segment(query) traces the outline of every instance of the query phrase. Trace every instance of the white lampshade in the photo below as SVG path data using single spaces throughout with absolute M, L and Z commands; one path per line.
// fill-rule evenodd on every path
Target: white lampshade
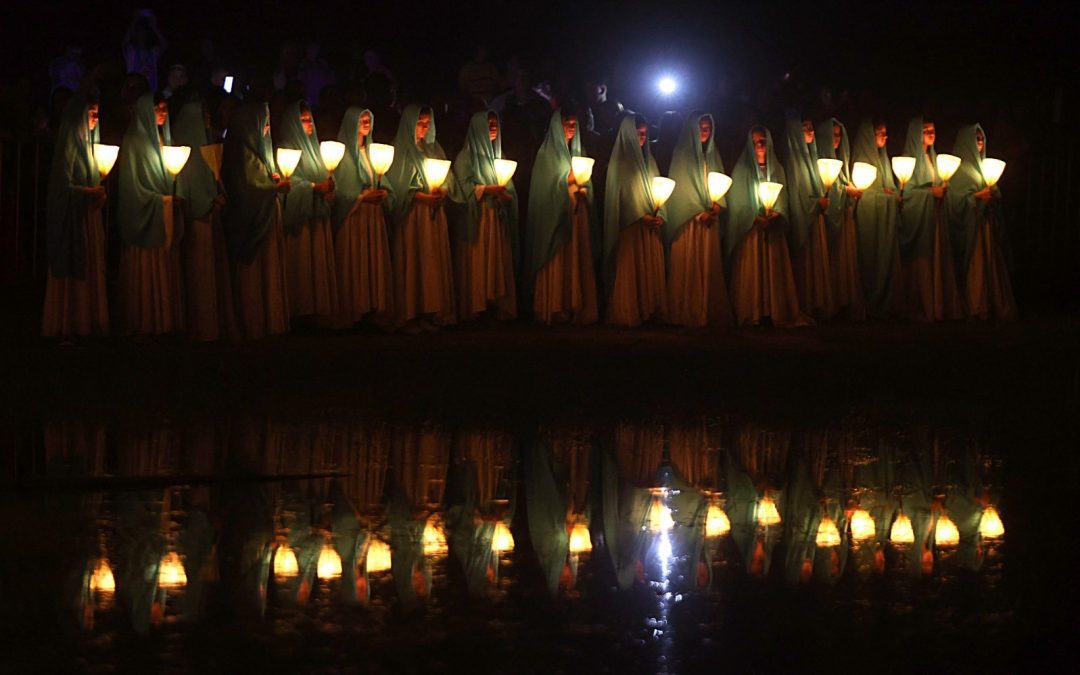
M 441 188 L 445 182 L 451 167 L 451 162 L 447 160 L 427 158 L 424 161 L 424 172 L 430 189 L 434 189 Z
M 982 161 L 982 170 L 984 178 L 988 186 L 992 187 L 997 184 L 1007 164 L 1003 161 L 998 159 L 987 158 Z
M 651 188 L 654 204 L 654 208 L 659 209 L 668 201 L 675 187 L 675 181 L 669 178 L 658 176 L 652 179 Z
M 273 569 L 275 576 L 279 578 L 289 578 L 297 576 L 299 571 L 297 558 L 295 552 L 288 545 L 283 543 L 276 550 L 274 554 Z
M 369 158 L 371 162 L 373 170 L 377 176 L 382 176 L 388 171 L 393 162 L 395 151 L 394 147 L 390 145 L 377 143 L 373 143 L 368 146 Z
M 162 557 L 159 565 L 158 584 L 161 588 L 181 588 L 185 586 L 187 582 L 187 576 L 182 562 L 178 554 L 174 551 L 170 551 Z
M 816 161 L 820 177 L 826 192 L 830 189 L 835 182 L 843 166 L 843 162 L 841 160 L 826 158 L 820 158 Z
M 280 172 L 285 179 L 289 179 L 295 170 L 301 157 L 302 151 L 297 149 L 282 148 L 278 148 L 276 152 L 276 161 Z
M 760 525 L 767 527 L 777 525 L 781 523 L 781 517 L 774 500 L 766 493 L 757 505 L 757 519 Z
M 191 150 L 190 146 L 163 146 L 162 151 L 163 160 L 166 170 L 175 177 L 180 173 L 186 164 L 189 158 Z
M 495 159 L 494 164 L 497 182 L 501 186 L 506 186 L 512 178 L 517 168 L 517 161 L 501 159 Z
M 344 144 L 339 141 L 324 141 L 320 143 L 320 153 L 323 160 L 324 164 L 329 172 L 333 172 L 338 166 L 343 158 L 346 149 Z
M 569 538 L 569 551 L 572 553 L 581 553 L 588 552 L 592 550 L 591 536 L 586 522 L 578 520 L 573 526 Z
M 495 526 L 492 538 L 492 551 L 498 554 L 513 552 L 515 543 L 511 532 L 507 525 L 500 520 Z
M 956 525 L 947 514 L 943 513 L 938 517 L 935 529 L 935 544 L 939 546 L 956 546 L 959 542 L 959 532 Z
M 365 565 L 366 565 L 366 571 L 370 574 L 383 572 L 391 569 L 391 550 L 388 544 L 383 540 L 376 538 L 372 538 L 368 548 Z
M 758 193 L 763 205 L 767 211 L 774 207 L 783 188 L 782 184 L 771 182 L 760 182 L 758 188 Z
M 90 578 L 89 587 L 91 592 L 109 593 L 114 592 L 116 588 L 115 577 L 107 559 L 102 556 L 97 562 Z
M 590 181 L 592 174 L 595 160 L 588 157 L 571 157 L 571 163 L 573 174 L 578 185 L 582 185 Z
M 114 145 L 98 144 L 94 144 L 94 155 L 98 169 L 102 178 L 105 178 L 111 171 L 118 157 L 119 147 Z
M 990 539 L 996 539 L 1004 536 L 1004 526 L 996 509 L 992 506 L 987 506 L 984 510 L 981 516 L 979 526 L 979 533 L 983 538 Z
M 709 172 L 707 175 L 707 183 L 710 199 L 713 203 L 719 202 L 728 192 L 732 184 L 732 179 L 725 174 L 718 172 Z
M 859 542 L 871 539 L 876 535 L 876 526 L 874 520 L 866 510 L 861 508 L 854 510 L 850 518 L 851 536 L 854 541 Z
M 867 163 L 859 162 L 855 162 L 852 167 L 852 171 L 851 176 L 853 185 L 860 190 L 864 190 L 870 187 L 874 182 L 877 176 L 877 168 Z
M 938 154 L 936 160 L 937 171 L 942 181 L 946 182 L 951 179 L 958 169 L 961 163 L 961 159 L 955 155 L 945 154 Z
M 909 544 L 913 543 L 915 539 L 912 522 L 908 516 L 901 512 L 897 516 L 891 527 L 890 534 L 890 541 L 894 544 Z
M 815 539 L 816 546 L 822 548 L 838 546 L 841 542 L 839 531 L 836 524 L 832 518 L 827 515 L 825 515 L 820 522 Z
M 706 514 L 705 531 L 705 536 L 710 538 L 723 536 L 729 533 L 731 528 L 730 519 L 719 504 L 710 504 Z
M 330 543 L 325 543 L 320 551 L 317 561 L 317 575 L 319 579 L 328 580 L 338 578 L 342 575 L 342 561 L 339 554 Z
M 914 172 L 916 161 L 914 157 L 904 156 L 898 156 L 892 158 L 891 162 L 894 173 L 901 184 L 908 182 L 911 178 Z

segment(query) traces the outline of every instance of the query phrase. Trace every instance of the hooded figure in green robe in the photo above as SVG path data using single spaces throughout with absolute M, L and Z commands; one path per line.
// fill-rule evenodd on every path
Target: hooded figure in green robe
M 210 130 L 207 126 L 203 102 L 196 100 L 185 103 L 178 113 L 173 125 L 173 139 L 179 145 L 185 145 L 191 148 L 189 159 L 177 179 L 177 196 L 184 200 L 185 210 L 190 218 L 200 220 L 208 218 L 218 194 L 218 184 L 213 172 L 201 152 L 201 147 L 211 143 Z
M 639 223 L 645 215 L 653 215 L 655 210 L 650 181 L 660 173 L 652 156 L 649 142 L 640 145 L 638 135 L 638 125 L 644 119 L 632 114 L 627 114 L 620 123 L 607 169 L 603 237 L 603 260 L 605 283 L 605 293 L 610 297 L 614 289 L 616 276 L 616 254 L 620 234 L 623 230 Z M 667 221 L 666 205 L 656 215 Z
M 875 132 L 875 123 L 865 119 L 858 128 L 852 150 L 852 162 L 863 162 L 875 167 L 877 171 L 875 180 L 856 201 L 854 210 L 857 228 L 860 270 L 868 315 L 884 319 L 892 313 L 901 292 L 900 283 L 897 196 L 890 160 L 884 142 L 878 147 Z
M 394 142 L 395 154 L 393 164 L 384 178 L 384 185 L 397 196 L 392 206 L 393 226 L 403 223 L 413 202 L 413 194 L 418 191 L 430 192 L 424 170 L 424 158 L 446 159 L 446 155 L 436 138 L 436 127 L 434 114 L 430 109 L 417 104 L 409 104 L 403 111 Z M 430 114 L 430 125 L 421 143 L 416 142 L 416 126 L 422 110 Z M 451 192 L 454 183 L 452 171 L 443 186 L 444 190 Z
M 546 134 L 533 165 L 526 222 L 526 267 L 524 279 L 530 293 L 536 282 L 536 276 L 558 249 L 571 241 L 572 217 L 575 206 L 569 193 L 569 180 L 572 158 L 583 156 L 580 127 L 568 144 L 565 138 L 563 118 L 572 114 L 558 108 L 551 116 Z M 591 246 L 594 256 L 599 249 L 593 204 L 593 186 L 591 180 L 582 186 L 589 202 Z
M 512 199 L 504 203 L 493 195 L 487 195 L 478 200 L 473 187 L 498 185 L 494 162 L 495 159 L 502 159 L 502 125 L 495 111 L 476 112 L 471 118 L 464 146 L 454 160 L 452 169 L 455 179 L 449 198 L 457 205 L 453 222 L 456 241 L 476 242 L 479 232 L 482 202 L 498 209 L 501 221 L 506 228 L 512 252 L 515 271 L 518 267 L 519 245 L 517 193 L 512 178 L 505 187 Z M 495 140 L 490 139 L 489 120 L 494 115 L 498 129 Z
M 914 117 L 909 122 L 905 144 L 905 155 L 916 158 L 915 168 L 911 178 L 905 185 L 903 195 L 904 200 L 901 215 L 901 250 L 905 256 L 919 256 L 928 257 L 933 254 L 934 241 L 935 213 L 938 206 L 930 188 L 942 185 L 936 169 L 937 150 L 931 144 L 924 152 L 923 143 L 924 117 Z
M 162 125 L 158 126 L 154 94 L 146 93 L 137 100 L 131 121 L 122 141 L 119 163 L 119 192 L 116 217 L 120 237 L 126 245 L 144 248 L 158 248 L 166 243 L 163 196 L 172 195 L 173 179 L 164 166 L 162 147 L 172 144 L 170 125 L 167 116 Z
M 755 226 L 755 219 L 764 213 L 758 190 L 759 183 L 764 181 L 775 182 L 785 185 L 772 209 L 780 221 L 786 222 L 788 202 L 785 171 L 776 155 L 771 134 L 767 129 L 758 128 L 763 133 L 766 146 L 766 162 L 763 168 L 757 165 L 752 131 L 748 133 L 745 147 L 732 172 L 732 184 L 727 197 L 729 208 L 723 243 L 726 260 L 729 264 L 737 247 Z M 769 230 L 775 230 L 778 226 L 772 225 Z
M 90 102 L 82 95 L 75 95 L 68 103 L 61 116 L 51 167 L 48 186 L 48 200 L 46 208 L 47 240 L 50 273 L 55 277 L 85 279 L 87 242 L 84 224 L 88 206 L 92 198 L 86 194 L 86 189 L 100 186 L 100 175 L 94 157 L 94 144 L 99 142 L 99 128 L 89 129 Z
M 323 162 L 316 129 L 308 136 L 300 117 L 308 105 L 299 100 L 288 106 L 282 114 L 280 136 L 275 136 L 276 146 L 283 148 L 299 149 L 301 153 L 300 159 L 290 179 L 292 184 L 288 197 L 284 202 L 283 225 L 286 235 L 295 234 L 313 218 L 330 219 L 330 207 L 321 193 L 316 192 L 314 184 L 327 181 L 329 174 Z
M 698 214 L 711 210 L 713 206 L 707 183 L 707 172 L 725 172 L 724 166 L 715 142 L 716 128 L 712 114 L 696 111 L 691 113 L 684 125 L 674 148 L 669 176 L 676 183 L 673 193 L 665 206 L 667 217 L 662 228 L 666 247 L 670 249 L 671 244 L 681 233 L 685 225 Z M 705 144 L 701 143 L 701 121 L 707 119 L 713 130 Z M 726 196 L 720 202 L 721 207 L 726 208 L 727 201 Z
M 829 206 L 824 213 L 830 238 L 837 236 L 841 229 L 848 200 L 845 188 L 851 183 L 850 170 L 851 154 L 848 133 L 845 125 L 835 118 L 828 118 L 817 125 L 815 131 L 815 139 L 817 158 L 841 160 L 843 164 L 837 179 L 825 196 L 829 198 Z M 836 129 L 839 129 L 840 138 L 838 147 L 834 147 Z
M 370 164 L 368 149 L 372 141 L 374 130 L 374 115 L 369 109 L 353 106 L 346 111 L 339 129 L 337 140 L 346 146 L 345 153 L 334 175 L 335 187 L 332 211 L 332 224 L 336 235 L 362 192 L 367 189 L 375 189 L 377 178 Z M 381 182 L 381 188 L 387 190 L 389 194 L 382 204 L 388 219 L 393 210 L 394 194 L 389 180 L 384 178 Z M 360 120 L 365 113 L 371 117 L 371 132 L 364 137 L 364 147 L 362 152 L 358 141 Z M 395 161 L 399 152 L 395 147 Z
M 525 458 L 523 467 L 527 515 L 530 538 L 546 583 L 548 591 L 552 596 L 557 595 L 564 568 L 568 564 L 569 548 L 569 535 L 567 529 L 567 517 L 570 506 L 566 472 L 561 470 L 550 447 L 550 441 L 540 441 Z
M 946 195 L 946 201 L 960 286 L 966 293 L 972 316 L 1009 320 L 1016 319 L 1016 307 L 1009 278 L 1010 252 L 998 187 L 989 188 L 983 174 L 983 161 L 986 157 L 987 137 L 980 124 L 963 126 L 957 135 L 952 153 L 961 158 L 960 167 L 951 180 Z M 978 258 L 978 268 L 972 266 L 973 258 Z M 985 270 L 980 276 L 977 270 Z
M 248 264 L 254 260 L 272 224 L 277 203 L 276 170 L 269 133 L 265 131 L 269 118 L 269 111 L 265 103 L 244 105 L 233 113 L 224 148 L 222 179 L 230 201 L 225 221 L 225 228 L 231 259 Z
M 787 195 L 789 231 L 789 240 L 793 252 L 799 252 L 807 243 L 811 228 L 821 213 L 819 202 L 824 193 L 817 167 L 818 156 L 816 143 L 806 143 L 802 119 L 796 116 L 788 119 L 785 125 L 785 135 L 787 159 L 785 171 L 787 180 L 783 192 Z

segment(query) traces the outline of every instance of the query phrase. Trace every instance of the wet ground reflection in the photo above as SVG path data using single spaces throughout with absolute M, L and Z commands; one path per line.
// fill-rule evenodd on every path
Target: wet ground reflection
M 828 429 L 777 429 L 715 416 L 691 421 L 638 420 L 595 429 L 578 426 L 509 430 L 329 421 L 289 424 L 258 418 L 211 422 L 108 425 L 76 420 L 50 424 L 16 455 L 16 492 L 4 500 L 7 527 L 3 577 L 21 581 L 9 589 L 7 603 L 29 623 L 52 627 L 56 661 L 73 655 L 84 668 L 109 663 L 131 668 L 220 668 L 232 658 L 271 669 L 356 671 L 455 670 L 462 665 L 503 672 L 690 672 L 725 665 L 752 664 L 773 639 L 812 664 L 842 649 L 853 658 L 925 631 L 945 641 L 978 633 L 987 641 L 1008 628 L 1015 599 L 1003 584 L 1009 510 L 1000 508 L 1003 461 L 970 436 L 936 428 L 872 429 L 847 419 Z M 757 669 L 782 670 L 797 657 L 775 654 Z

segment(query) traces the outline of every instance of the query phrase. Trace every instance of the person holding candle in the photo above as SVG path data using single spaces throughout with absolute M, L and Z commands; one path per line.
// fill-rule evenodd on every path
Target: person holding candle
M 836 309 L 852 321 L 866 321 L 866 310 L 861 279 L 859 273 L 858 242 L 854 212 L 856 190 L 850 183 L 850 145 L 846 128 L 837 118 L 829 118 L 820 123 L 816 129 L 815 138 L 818 158 L 842 161 L 840 172 L 826 195 L 830 206 L 823 212 L 830 241 L 830 258 L 832 273 L 832 289 Z
M 875 318 L 885 318 L 898 315 L 903 304 L 898 227 L 897 192 L 887 148 L 887 127 L 884 122 L 866 119 L 859 125 L 852 149 L 852 162 L 866 162 L 877 169 L 876 179 L 870 187 L 860 192 L 852 186 L 847 187 L 846 194 L 853 202 L 852 215 L 854 219 L 857 238 L 859 271 L 868 315 Z
M 597 296 L 593 252 L 597 247 L 594 239 L 596 232 L 591 177 L 577 176 L 573 170 L 574 158 L 583 156 L 577 114 L 561 108 L 552 114 L 544 141 L 537 154 L 531 177 L 527 221 L 526 269 L 525 278 L 535 287 L 533 307 L 537 321 L 548 325 L 567 321 L 577 324 L 592 324 L 598 320 Z
M 386 217 L 392 203 L 387 181 L 378 186 L 378 179 L 373 170 L 369 152 L 374 124 L 371 110 L 353 106 L 346 111 L 337 138 L 347 149 L 335 173 L 336 186 L 332 212 L 337 270 L 339 313 L 337 321 L 343 328 L 353 325 L 370 315 L 377 325 L 386 329 L 393 325 L 393 277 Z
M 689 116 L 675 144 L 669 175 L 675 182 L 675 188 L 666 207 L 668 216 L 662 228 L 666 245 L 669 250 L 667 287 L 668 293 L 668 321 L 681 326 L 733 325 L 734 318 L 724 276 L 720 231 L 721 210 L 726 206 L 726 197 L 715 203 L 709 191 L 708 176 L 710 172 L 723 172 L 724 168 L 714 140 L 714 123 L 712 115 L 695 111 Z
M 281 147 L 299 149 L 301 153 L 299 162 L 291 178 L 291 189 L 283 204 L 283 226 L 285 233 L 286 273 L 289 309 L 291 317 L 312 316 L 329 318 L 338 312 L 338 284 L 335 266 L 334 237 L 330 221 L 330 207 L 335 185 L 323 162 L 311 109 L 302 100 L 288 105 L 282 113 L 281 134 L 277 144 Z
M 825 195 L 817 164 L 818 155 L 815 140 L 815 130 L 811 121 L 797 118 L 788 119 L 786 126 L 787 160 L 785 167 L 787 179 L 784 190 L 787 195 L 789 211 L 789 241 L 793 257 L 793 269 L 802 308 L 817 319 L 829 319 L 836 311 L 831 278 L 832 273 L 825 214 L 830 206 L 829 196 Z
M 644 117 L 627 114 L 620 123 L 608 166 L 605 192 L 604 237 L 604 272 L 608 300 L 607 323 L 618 326 L 635 327 L 649 320 L 661 320 L 666 314 L 665 259 L 660 230 L 666 218 L 666 209 L 655 205 L 651 182 L 659 173 L 648 142 L 648 126 Z
M 501 123 L 495 111 L 477 112 L 471 118 L 466 140 L 453 165 L 455 180 L 451 199 L 456 203 L 454 262 L 459 320 L 469 320 L 489 311 L 492 318 L 506 320 L 516 318 L 515 270 L 517 266 L 518 238 L 518 204 L 516 191 L 512 179 L 502 185 L 496 171 L 495 161 L 502 158 Z
M 933 120 L 917 117 L 910 120 L 904 154 L 917 158 L 912 179 L 904 187 L 901 217 L 901 245 L 907 314 L 916 321 L 928 321 L 963 318 L 964 313 L 961 297 L 957 288 L 948 224 L 945 214 L 944 201 L 947 187 L 937 172 L 937 155 L 934 145 L 936 130 Z
M 199 341 L 237 338 L 238 331 L 232 295 L 232 286 L 221 218 L 226 201 L 213 171 L 200 150 L 210 143 L 210 117 L 202 101 L 195 99 L 182 104 L 176 118 L 174 138 L 178 144 L 190 146 L 192 150 L 188 161 L 177 178 L 177 195 L 183 199 L 185 218 L 189 223 L 183 245 L 183 264 L 188 327 L 192 337 Z
M 95 157 L 95 145 L 100 135 L 98 124 L 99 104 L 94 100 L 76 94 L 68 103 L 61 118 L 49 177 L 46 213 L 49 268 L 43 311 L 42 332 L 43 337 L 98 336 L 108 335 L 110 327 L 106 286 L 105 239 L 102 215 L 106 192 Z
M 801 312 L 785 236 L 788 207 L 785 190 L 781 190 L 773 207 L 766 209 L 761 197 L 761 184 L 765 182 L 784 184 L 786 179 L 783 168 L 776 157 L 770 132 L 762 126 L 754 126 L 748 134 L 745 147 L 734 169 L 728 202 L 730 209 L 723 240 L 728 265 L 731 272 L 730 288 L 736 320 L 739 325 L 757 325 L 768 319 L 776 326 L 786 327 L 812 325 L 814 321 Z
M 162 148 L 172 144 L 167 102 L 163 99 L 147 92 L 136 101 L 132 119 L 122 141 L 119 162 L 119 194 L 116 220 L 123 245 L 119 278 L 121 329 L 122 334 L 164 334 L 182 330 L 185 326 L 179 246 L 183 233 L 183 216 L 173 195 L 174 179 L 166 172 Z
M 431 108 L 411 104 L 403 110 L 394 143 L 395 157 L 386 179 L 395 197 L 393 205 L 392 265 L 394 277 L 394 303 L 397 325 L 410 332 L 421 330 L 434 330 L 441 326 L 455 323 L 454 287 L 447 221 L 443 206 L 446 190 L 442 187 L 430 187 L 425 169 L 425 159 L 445 160 L 445 153 L 437 141 L 434 117 Z
M 269 113 L 267 104 L 250 104 L 237 109 L 233 114 L 224 148 L 222 178 L 230 202 L 225 221 L 226 237 L 234 271 L 234 289 L 242 333 L 247 340 L 289 331 L 289 319 L 281 206 L 278 195 L 289 193 L 292 184 L 277 173 L 271 147 Z
M 970 316 L 984 320 L 1012 321 L 1018 317 L 1010 281 L 1006 255 L 1007 245 L 999 191 L 988 184 L 983 168 L 986 157 L 986 134 L 980 124 L 963 126 L 957 135 L 953 153 L 961 159 L 960 167 L 951 181 L 946 201 L 956 250 L 959 254 L 960 285 L 965 295 Z

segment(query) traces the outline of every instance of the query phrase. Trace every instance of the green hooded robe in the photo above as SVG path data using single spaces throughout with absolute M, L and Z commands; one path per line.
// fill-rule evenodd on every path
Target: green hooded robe
M 225 142 L 222 171 L 222 179 L 230 201 L 225 220 L 225 230 L 231 258 L 235 261 L 249 263 L 255 259 L 273 222 L 278 196 L 272 175 L 276 170 L 269 134 L 262 133 L 270 114 L 266 104 L 258 103 L 243 106 L 234 112 Z
M 967 272 L 976 243 L 979 226 L 986 220 L 990 221 L 996 244 L 1003 249 L 1005 262 L 1009 260 L 1007 240 L 1000 199 L 991 199 L 988 203 L 975 199 L 973 195 L 986 187 L 982 166 L 988 145 L 985 130 L 978 124 L 964 126 L 959 130 L 952 153 L 961 158 L 961 165 L 951 180 L 946 195 L 946 204 L 951 226 L 954 253 L 958 263 L 959 278 L 962 283 L 966 282 Z M 984 148 L 982 152 L 978 151 L 976 135 L 980 130 L 983 134 Z M 995 186 L 995 197 L 999 195 Z
M 864 162 L 877 168 L 877 175 L 873 184 L 865 190 L 855 206 L 860 270 L 867 310 L 870 316 L 881 318 L 889 316 L 896 300 L 895 295 L 901 292 L 898 286 L 899 272 L 899 253 L 897 199 L 891 164 L 886 148 L 877 148 L 874 125 L 870 120 L 864 120 L 858 128 L 852 151 L 852 162 Z
M 394 201 L 391 211 L 394 225 L 403 224 L 413 202 L 413 194 L 417 191 L 428 192 L 429 190 L 423 167 L 424 158 L 446 159 L 446 155 L 436 138 L 436 128 L 434 112 L 428 109 L 431 115 L 430 127 L 421 143 L 416 142 L 416 125 L 423 106 L 416 104 L 409 104 L 403 111 L 394 142 L 395 152 L 394 161 L 385 178 L 388 186 L 397 197 Z M 451 191 L 454 182 L 452 171 L 443 186 L 443 190 Z
M 806 244 L 812 228 L 819 214 L 818 200 L 825 193 L 817 169 L 817 151 L 816 144 L 806 144 L 801 117 L 787 119 L 785 133 L 787 160 L 785 171 L 787 180 L 783 191 L 787 196 L 788 207 L 789 235 L 792 251 L 800 251 Z
M 126 245 L 144 248 L 156 248 L 165 245 L 164 197 L 172 194 L 173 179 L 164 167 L 162 146 L 172 144 L 169 120 L 159 127 L 156 123 L 154 95 L 147 92 L 137 100 L 131 121 L 122 141 L 119 163 L 119 193 L 116 218 L 120 237 Z
M 748 133 L 744 150 L 733 169 L 732 178 L 733 182 L 728 194 L 729 211 L 724 236 L 725 263 L 730 264 L 733 254 L 746 235 L 754 228 L 754 220 L 765 213 L 758 192 L 758 186 L 761 181 L 776 182 L 785 185 L 772 209 L 783 219 L 787 219 L 788 203 L 785 172 L 775 153 L 772 136 L 769 131 L 765 129 L 766 149 L 766 164 L 760 177 L 753 144 L 752 131 Z
M 826 223 L 830 237 L 834 237 L 841 231 L 848 199 L 845 187 L 850 184 L 850 170 L 851 154 L 848 133 L 845 125 L 835 118 L 828 118 L 818 124 L 815 130 L 815 138 L 817 157 L 824 159 L 840 159 L 843 164 L 840 173 L 827 195 L 830 201 L 829 207 L 825 212 Z M 839 126 L 841 137 L 839 147 L 834 149 L 834 125 Z
M 706 177 L 707 172 L 724 172 L 724 167 L 715 143 L 716 127 L 712 115 L 697 111 L 690 114 L 675 144 L 669 176 L 677 184 L 666 206 L 667 216 L 662 229 L 667 249 L 678 236 L 685 225 L 697 215 L 713 208 Z M 713 132 L 703 145 L 700 141 L 700 121 L 707 118 L 712 124 Z M 719 203 L 726 208 L 726 197 Z
M 185 104 L 178 113 L 173 130 L 173 138 L 177 144 L 190 146 L 191 150 L 189 158 L 177 180 L 177 195 L 185 200 L 186 211 L 192 218 L 201 220 L 208 217 L 218 193 L 218 185 L 213 172 L 200 151 L 201 147 L 210 143 L 210 132 L 205 123 L 203 102 L 192 101 Z
M 339 129 L 337 140 L 345 145 L 345 153 L 335 172 L 335 196 L 332 208 L 332 220 L 335 236 L 341 228 L 362 192 L 375 187 L 377 178 L 370 164 L 368 152 L 374 132 L 375 124 L 373 112 L 354 105 L 346 111 Z M 361 116 L 366 113 L 371 117 L 371 131 L 364 139 L 364 148 L 362 152 L 358 140 L 358 133 Z M 389 180 L 381 182 L 381 187 L 390 193 L 381 205 L 388 218 L 393 209 L 394 197 Z
M 77 95 L 68 102 L 61 117 L 51 167 L 48 186 L 48 201 L 46 207 L 47 241 L 50 272 L 54 277 L 84 279 L 87 243 L 84 224 L 89 201 L 84 192 L 84 188 L 95 187 L 100 184 L 100 175 L 93 156 L 94 144 L 98 142 L 100 129 L 89 130 L 89 104 L 85 97 Z
M 277 147 L 297 149 L 301 151 L 300 161 L 291 177 L 291 187 L 288 198 L 284 200 L 283 225 L 286 235 L 295 234 L 312 219 L 330 220 L 330 207 L 320 194 L 315 193 L 313 183 L 325 181 L 330 176 L 322 159 L 316 128 L 310 136 L 305 131 L 301 122 L 302 102 L 297 101 L 287 107 L 282 114 L 280 137 L 275 139 Z

